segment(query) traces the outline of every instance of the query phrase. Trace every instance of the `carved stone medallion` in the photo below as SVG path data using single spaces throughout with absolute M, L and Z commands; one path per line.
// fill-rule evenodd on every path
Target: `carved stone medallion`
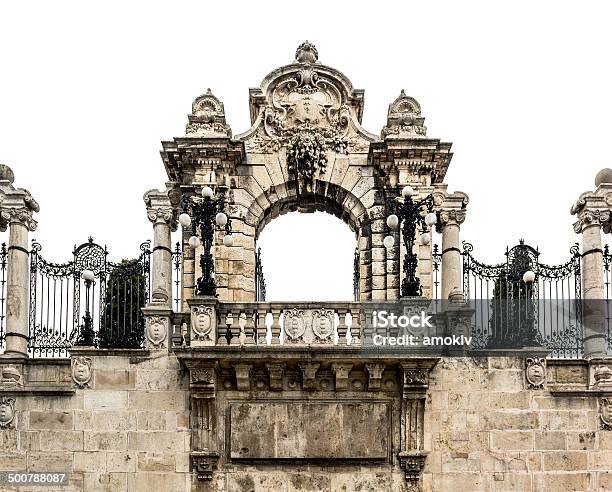
M 306 329 L 305 316 L 304 311 L 296 308 L 284 313 L 284 328 L 285 334 L 289 337 L 290 341 L 296 342 L 303 337 Z
M 526 361 L 526 366 L 525 375 L 529 388 L 534 389 L 542 389 L 546 378 L 546 373 L 545 358 L 528 358 Z
M 13 421 L 14 421 L 15 411 L 14 404 L 15 406 L 15 399 L 11 397 L 0 397 L 0 429 L 5 429 L 10 428 Z
M 602 429 L 607 430 L 612 430 L 612 397 L 605 397 L 600 399 L 600 405 L 599 412 L 601 424 Z
M 92 358 L 88 357 L 80 356 L 76 356 L 72 358 L 72 378 L 76 386 L 80 388 L 84 388 L 88 386 L 91 380 L 92 374 Z
M 192 307 L 191 319 L 192 329 L 192 339 L 204 341 L 212 341 L 212 331 L 214 324 L 214 312 L 211 307 L 201 306 Z
M 164 342 L 167 336 L 167 329 L 168 319 L 163 316 L 148 316 L 146 324 L 146 332 L 147 340 L 156 348 L 160 348 L 164 347 Z
M 312 328 L 314 335 L 318 338 L 314 341 L 320 342 L 324 341 L 333 335 L 334 327 L 334 314 L 333 310 L 320 309 L 312 312 Z

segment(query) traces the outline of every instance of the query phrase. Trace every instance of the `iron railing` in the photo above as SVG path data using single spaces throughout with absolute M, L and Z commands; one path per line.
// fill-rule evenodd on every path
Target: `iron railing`
M 605 309 L 606 321 L 606 333 L 607 349 L 608 353 L 612 353 L 612 334 L 611 309 L 610 305 L 612 292 L 611 287 L 611 283 L 612 279 L 611 274 L 612 258 L 612 254 L 610 251 L 609 245 L 605 245 L 603 252 L 604 284 Z
M 0 247 L 0 350 L 4 349 L 6 334 L 6 290 L 7 268 L 7 264 L 8 254 L 6 244 L 2 243 Z
M 172 258 L 174 273 L 174 278 L 173 282 L 174 286 L 174 297 L 173 295 L 174 311 L 177 312 L 181 312 L 182 290 L 182 270 L 183 256 L 181 248 L 181 243 L 177 242 L 174 250 L 172 253 Z
M 256 297 L 256 301 L 260 301 L 262 302 L 266 300 L 266 284 L 264 275 L 263 270 L 262 261 L 261 248 L 258 248 L 256 253 L 255 260 L 255 279 Z
M 140 348 L 144 340 L 144 319 L 141 309 L 149 301 L 150 281 L 150 241 L 145 242 L 140 245 L 141 252 L 137 258 L 114 263 L 107 260 L 108 251 L 90 238 L 87 242 L 73 249 L 73 260 L 61 264 L 49 262 L 40 253 L 42 246 L 33 241 L 30 260 L 29 354 L 35 357 L 66 357 L 70 348 L 78 339 L 88 314 L 94 333 L 94 345 L 101 348 Z M 88 284 L 82 279 L 82 273 L 88 269 L 94 274 L 94 281 Z
M 506 251 L 506 260 L 499 264 L 491 265 L 480 262 L 472 256 L 473 246 L 469 243 L 463 243 L 463 291 L 475 310 L 474 318 L 474 337 L 481 347 L 500 348 L 511 346 L 525 342 L 526 325 L 533 330 L 536 343 L 550 350 L 552 357 L 573 358 L 582 357 L 583 343 L 581 273 L 581 257 L 577 244 L 570 249 L 571 258 L 564 264 L 550 266 L 539 262 L 539 251 L 521 242 Z M 523 275 L 528 270 L 535 272 L 535 282 L 531 285 L 524 284 Z
M 360 299 L 360 295 L 359 297 L 360 291 L 359 287 L 360 281 L 360 258 L 359 249 L 355 247 L 354 257 L 354 261 L 353 265 L 354 269 L 353 276 L 353 287 L 354 301 L 358 302 Z

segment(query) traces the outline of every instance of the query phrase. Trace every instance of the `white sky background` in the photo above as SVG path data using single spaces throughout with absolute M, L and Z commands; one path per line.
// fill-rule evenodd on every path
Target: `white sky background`
M 357 88 L 366 89 L 363 127 L 377 135 L 385 123 L 388 105 L 403 88 L 421 104 L 430 136 L 453 142 L 454 156 L 446 179 L 451 190 L 467 191 L 471 199 L 461 237 L 475 244 L 474 254 L 485 262 L 501 262 L 506 247 L 524 237 L 529 244 L 539 246 L 546 264 L 566 261 L 570 245 L 578 239 L 571 228 L 570 206 L 581 192 L 592 189 L 595 172 L 612 164 L 607 148 L 612 132 L 612 28 L 612 4 L 605 2 L 467 2 L 334 3 L 311 0 L 292 13 L 291 3 L 171 2 L 3 2 L 0 11 L 0 161 L 13 167 L 17 186 L 28 188 L 41 205 L 38 230 L 33 236 L 43 244 L 43 255 L 54 261 L 69 260 L 74 243 L 84 242 L 89 234 L 109 247 L 113 259 L 136 255 L 140 241 L 151 237 L 151 225 L 146 219 L 142 195 L 147 189 L 164 186 L 165 174 L 159 154 L 161 140 L 183 135 L 192 100 L 208 87 L 224 102 L 228 121 L 236 135 L 249 127 L 248 87 L 256 87 L 270 70 L 292 61 L 297 45 L 307 38 L 318 46 L 320 62 L 342 70 Z M 273 221 L 262 234 L 264 265 L 270 294 L 277 298 L 351 298 L 353 234 L 338 219 L 293 218 L 293 213 Z M 326 272 L 315 261 L 330 254 Z

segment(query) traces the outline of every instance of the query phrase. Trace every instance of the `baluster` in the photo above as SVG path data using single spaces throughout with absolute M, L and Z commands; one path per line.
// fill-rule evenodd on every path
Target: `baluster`
M 271 328 L 272 335 L 271 344 L 274 345 L 280 344 L 280 339 L 281 329 L 280 320 L 281 310 L 279 309 L 273 308 L 272 311 L 273 322 Z
M 257 331 L 257 345 L 267 345 L 267 329 L 266 322 L 267 308 L 263 307 L 257 307 L 256 314 L 258 318 Z
M 217 345 L 228 345 L 227 334 L 227 325 L 229 324 L 228 319 L 228 313 L 224 312 L 220 312 L 218 317 L 217 336 Z
M 255 341 L 256 333 L 255 335 L 254 317 L 258 314 L 251 308 L 246 308 L 244 313 L 245 317 L 244 333 L 245 333 L 244 345 L 255 345 Z
M 346 318 L 347 310 L 342 308 L 336 310 L 339 318 L 339 321 L 337 329 L 338 335 L 338 345 L 347 345 L 347 329 Z
M 241 313 L 240 310 L 232 310 L 231 315 L 232 321 L 230 329 L 231 334 L 230 345 L 241 345 L 240 336 L 241 332 L 240 321 L 240 317 Z
M 352 339 L 351 341 L 351 345 L 361 345 L 362 338 L 361 323 L 361 308 L 351 308 L 350 311 L 352 320 L 351 329 L 351 335 Z

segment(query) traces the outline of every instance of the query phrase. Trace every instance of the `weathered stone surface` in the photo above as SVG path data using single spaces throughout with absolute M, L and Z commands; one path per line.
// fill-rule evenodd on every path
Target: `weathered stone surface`
M 231 406 L 231 445 L 230 452 L 232 459 L 279 459 L 284 458 L 315 459 L 386 459 L 388 455 L 388 408 L 383 404 L 356 404 L 294 403 L 270 404 L 240 403 Z M 372 430 L 364 435 L 363 428 L 367 424 Z M 326 439 L 320 439 L 320 435 L 327 435 Z

